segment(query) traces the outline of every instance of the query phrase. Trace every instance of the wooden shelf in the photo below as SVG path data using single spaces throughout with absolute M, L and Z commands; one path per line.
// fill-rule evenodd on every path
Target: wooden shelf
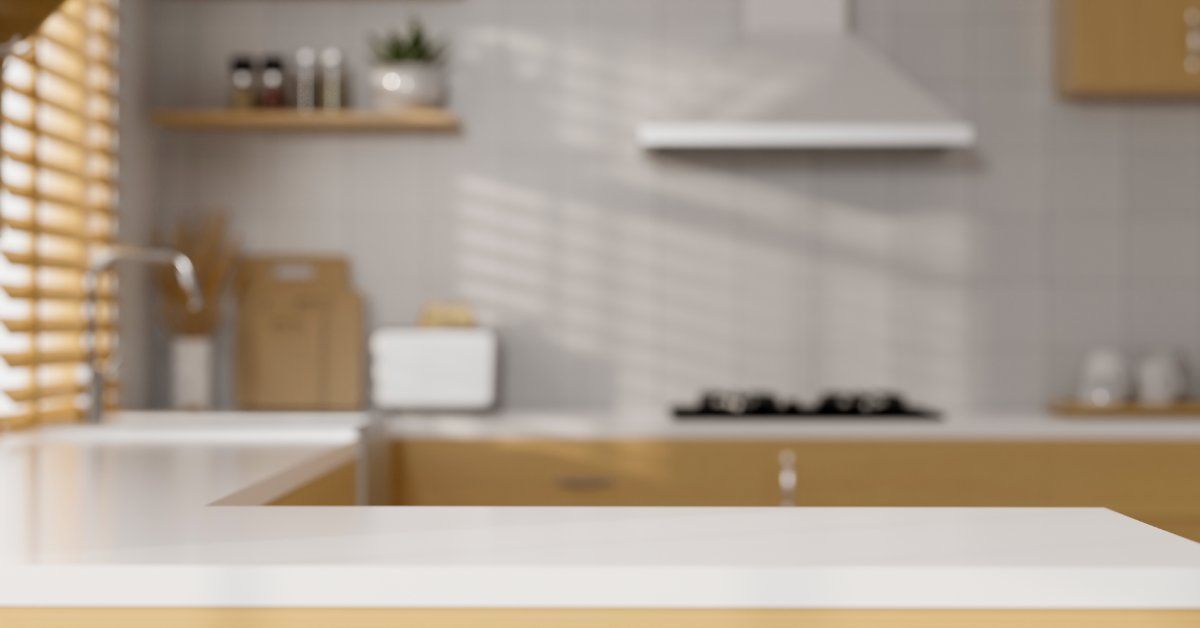
M 334 111 L 301 111 L 290 109 L 166 109 L 155 111 L 154 120 L 158 125 L 168 128 L 202 131 L 350 131 L 452 133 L 460 129 L 460 122 L 457 116 L 447 109 L 415 107 L 399 111 L 384 111 L 347 109 Z
M 1191 418 L 1200 419 L 1200 401 L 1185 401 L 1174 404 L 1164 405 L 1145 405 L 1133 403 L 1124 403 L 1105 406 L 1096 406 L 1085 403 L 1072 401 L 1050 403 L 1049 409 L 1054 414 L 1067 417 L 1088 418 L 1118 417 L 1141 418 Z

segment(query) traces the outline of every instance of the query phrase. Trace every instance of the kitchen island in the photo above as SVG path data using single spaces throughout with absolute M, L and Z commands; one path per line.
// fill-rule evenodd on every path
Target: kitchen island
M 1054 620 L 1058 626 L 1191 626 L 1200 624 L 1200 545 L 1108 510 L 1083 508 L 683 508 L 293 507 L 261 505 L 353 458 L 360 417 L 348 416 L 201 423 L 194 426 L 54 429 L 0 440 L 3 498 L 0 522 L 0 625 L 246 625 L 263 626 L 392 625 L 590 626 L 613 625 L 765 626 L 924 625 L 936 621 L 979 626 L 1026 626 Z

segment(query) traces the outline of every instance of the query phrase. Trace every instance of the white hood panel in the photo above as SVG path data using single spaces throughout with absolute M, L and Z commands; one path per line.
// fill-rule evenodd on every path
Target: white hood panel
M 976 137 L 972 125 L 966 122 L 862 43 L 838 29 L 804 29 L 783 37 L 750 37 L 747 43 L 709 52 L 710 60 L 696 59 L 700 65 L 713 68 L 713 74 L 698 82 L 695 88 L 666 96 L 668 114 L 638 124 L 637 136 L 641 146 L 651 149 L 752 149 L 756 148 L 831 149 L 937 149 L 970 147 Z

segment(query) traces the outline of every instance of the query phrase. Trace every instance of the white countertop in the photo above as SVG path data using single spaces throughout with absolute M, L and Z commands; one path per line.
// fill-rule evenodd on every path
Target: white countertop
M 1127 417 L 1092 419 L 1066 418 L 1042 414 L 981 415 L 950 413 L 940 420 L 864 420 L 860 419 L 786 420 L 731 419 L 727 420 L 677 420 L 661 410 L 623 411 L 609 413 L 585 413 L 550 411 L 485 414 L 387 414 L 387 432 L 395 438 L 446 439 L 504 439 L 545 438 L 589 440 L 636 438 L 653 439 L 832 439 L 895 440 L 1004 440 L 1200 441 L 1200 419 L 1175 419 L 1161 420 Z
M 246 487 L 303 475 L 305 468 L 351 451 L 358 416 L 263 419 L 258 415 L 236 421 L 179 421 L 162 428 L 145 425 L 49 430 L 28 437 L 0 437 L 0 605 L 46 606 L 511 607 L 974 608 L 1200 608 L 1200 545 L 1102 509 L 518 508 L 314 508 L 208 505 Z

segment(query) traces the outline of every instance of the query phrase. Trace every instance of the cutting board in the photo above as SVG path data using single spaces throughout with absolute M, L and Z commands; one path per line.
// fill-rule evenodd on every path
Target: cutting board
M 350 288 L 348 263 L 342 258 L 292 257 L 259 257 L 245 260 L 240 266 L 238 281 L 239 307 L 238 325 L 237 396 L 239 406 L 246 409 L 345 410 L 361 408 L 363 400 L 365 361 L 361 298 Z

